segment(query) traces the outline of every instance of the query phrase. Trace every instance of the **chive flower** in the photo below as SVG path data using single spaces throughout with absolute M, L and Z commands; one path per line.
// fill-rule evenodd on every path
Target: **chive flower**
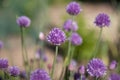
M 120 80 L 120 75 L 115 73 L 112 73 L 108 79 L 109 80 Z
M 13 67 L 9 67 L 9 71 L 10 75 L 15 77 L 19 76 L 20 72 L 20 69 L 16 66 L 11 66 Z
M 3 69 L 8 68 L 8 60 L 4 58 L 0 58 L 0 69 Z
M 113 70 L 114 69 L 117 67 L 117 62 L 114 60 L 110 63 L 109 68 L 109 69 Z
M 78 3 L 74 1 L 72 2 L 71 2 L 67 5 L 66 10 L 69 15 L 78 15 L 82 10 L 79 4 L 80 3 Z
M 31 20 L 26 16 L 20 16 L 19 18 L 18 16 L 16 23 L 17 21 L 17 24 L 21 27 L 25 27 L 25 28 L 30 26 Z
M 65 31 L 74 31 L 74 32 L 78 30 L 78 26 L 76 22 L 71 19 L 67 19 L 69 20 L 66 20 L 63 26 L 63 27 Z
M 76 45 L 81 45 L 83 41 L 82 42 L 82 37 L 78 34 L 75 32 L 73 33 L 72 33 L 69 39 L 70 40 L 72 44 L 78 46 Z
M 51 80 L 50 77 L 46 71 L 42 69 L 36 69 L 36 70 L 32 72 L 30 76 L 30 80 Z
M 94 24 L 95 22 L 96 26 L 100 27 L 100 28 L 108 26 L 107 27 L 110 25 L 110 18 L 107 14 L 103 13 L 100 13 L 100 15 L 99 13 L 95 19 Z
M 57 28 L 53 28 L 49 33 L 47 37 L 47 40 L 48 42 L 53 44 L 54 45 L 61 45 L 64 41 L 65 43 L 66 37 L 65 33 L 61 30 L 62 29 Z
M 104 76 L 106 74 L 107 68 L 103 62 L 103 61 L 97 58 L 93 58 L 92 61 L 91 59 L 87 66 L 87 72 L 88 72 L 90 76 L 97 77 L 97 78 L 100 77 Z

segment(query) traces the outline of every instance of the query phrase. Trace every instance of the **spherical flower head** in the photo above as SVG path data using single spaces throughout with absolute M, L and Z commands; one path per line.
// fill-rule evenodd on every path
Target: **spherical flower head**
M 61 45 L 64 41 L 65 43 L 66 37 L 65 33 L 60 29 L 58 28 L 53 28 L 49 33 L 47 37 L 48 42 L 52 43 L 54 45 Z
M 98 14 L 98 15 L 95 20 L 94 22 L 96 25 L 97 26 L 101 28 L 107 26 L 107 28 L 110 24 L 110 18 L 107 14 L 103 13 L 102 13 Z
M 0 69 L 3 69 L 8 68 L 8 60 L 4 58 L 0 58 Z
M 109 69 L 113 70 L 114 69 L 117 67 L 117 62 L 115 60 L 111 62 L 109 66 Z
M 78 46 L 76 45 L 81 45 L 82 43 L 82 37 L 78 34 L 74 32 L 73 34 L 72 32 L 70 39 L 68 40 L 70 40 L 72 44 Z
M 29 27 L 31 22 L 31 20 L 26 16 L 21 16 L 17 18 L 17 24 L 21 27 Z
M 63 26 L 64 30 L 69 31 L 74 31 L 74 32 L 78 30 L 78 26 L 76 22 L 70 19 L 69 19 L 67 20 L 66 20 Z
M 69 65 L 68 67 L 70 71 L 75 71 L 77 64 L 78 63 L 74 60 L 72 60 Z
M 85 74 L 85 66 L 83 65 L 79 67 L 78 71 L 81 75 Z
M 67 5 L 66 10 L 68 14 L 73 15 L 78 15 L 82 10 L 79 4 L 80 3 L 78 3 L 74 1 L 72 2 L 71 2 Z
M 20 78 L 26 79 L 27 77 L 26 71 L 21 71 L 19 77 L 20 75 Z
M 42 69 L 36 69 L 36 70 L 32 72 L 30 76 L 30 80 L 51 80 L 50 77 L 46 71 Z
M 112 73 L 109 78 L 108 80 L 120 80 L 120 75 L 113 73 Z
M 97 58 L 95 58 L 91 60 L 90 61 L 87 66 L 87 72 L 91 75 L 89 76 L 98 77 L 96 78 L 104 76 L 106 73 L 107 68 L 103 62 L 103 61 Z
M 10 75 L 15 77 L 19 76 L 20 72 L 19 68 L 17 66 L 13 66 L 9 68 L 9 71 Z

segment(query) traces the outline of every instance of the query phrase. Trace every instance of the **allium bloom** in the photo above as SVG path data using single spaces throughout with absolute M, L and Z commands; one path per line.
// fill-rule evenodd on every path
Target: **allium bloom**
M 82 43 L 82 39 L 80 35 L 74 32 L 73 34 L 72 32 L 70 39 L 69 39 L 73 45 L 81 45 Z
M 26 16 L 21 16 L 17 18 L 17 24 L 21 27 L 29 27 L 31 22 L 31 20 Z
M 78 72 L 83 75 L 84 73 L 85 75 L 85 65 L 84 67 L 83 65 L 79 67 Z
M 0 58 L 0 69 L 3 69 L 8 68 L 8 60 L 4 58 Z
M 0 41 L 0 50 L 3 46 L 3 43 L 4 42 Z
M 11 76 L 15 76 L 13 77 L 19 76 L 20 72 L 19 68 L 17 66 L 13 66 L 9 68 L 9 72 Z
M 111 74 L 108 80 L 120 80 L 120 75 L 114 73 L 112 74 Z
M 42 69 L 36 69 L 36 70 L 32 72 L 30 76 L 30 80 L 51 80 L 50 77 L 46 71 Z
M 100 28 L 107 26 L 111 25 L 110 24 L 110 19 L 108 15 L 104 13 L 100 13 L 100 15 L 99 13 L 94 22 L 96 25 L 97 26 L 102 27 Z
M 49 42 L 55 45 L 61 45 L 64 41 L 65 43 L 66 37 L 65 33 L 60 29 L 58 28 L 53 28 L 49 33 L 47 37 L 48 42 Z
M 110 69 L 112 70 L 116 68 L 117 66 L 117 62 L 115 60 L 111 62 L 109 66 Z
M 107 68 L 103 62 L 102 60 L 95 58 L 91 60 L 90 61 L 87 66 L 87 71 L 91 76 L 99 78 L 97 77 L 101 77 L 105 75 L 106 73 Z
M 63 26 L 64 30 L 69 31 L 77 31 L 78 27 L 77 23 L 74 21 L 70 19 L 69 19 L 66 21 L 65 22 Z
M 81 11 L 82 10 L 79 4 L 80 3 L 78 3 L 74 1 L 75 2 L 71 2 L 67 5 L 66 10 L 68 14 L 73 15 L 78 15 Z
M 19 77 L 20 75 L 20 78 L 26 79 L 27 77 L 27 75 L 25 71 L 21 71 Z

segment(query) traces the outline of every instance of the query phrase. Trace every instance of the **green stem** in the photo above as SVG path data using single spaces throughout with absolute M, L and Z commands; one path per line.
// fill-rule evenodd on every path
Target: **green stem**
M 75 47 L 73 46 L 71 51 L 70 60 L 73 58 L 73 54 L 74 54 Z
M 101 27 L 100 30 L 97 42 L 95 49 L 93 53 L 93 56 L 91 57 L 96 57 L 97 52 L 99 48 L 101 38 L 102 32 L 103 29 Z
M 82 74 L 80 77 L 80 80 L 82 80 Z
M 56 46 L 56 53 L 55 54 L 53 63 L 51 76 L 52 80 L 53 80 L 54 71 L 56 62 L 56 58 L 58 53 L 58 46 Z

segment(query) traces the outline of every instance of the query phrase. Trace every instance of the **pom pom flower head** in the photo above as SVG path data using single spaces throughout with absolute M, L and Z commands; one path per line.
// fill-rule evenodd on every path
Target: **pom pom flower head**
M 95 58 L 91 60 L 90 61 L 87 66 L 87 71 L 91 76 L 99 78 L 97 77 L 101 77 L 105 75 L 106 73 L 107 68 L 103 62 L 102 60 Z
M 98 15 L 95 20 L 94 22 L 96 25 L 97 26 L 101 28 L 107 26 L 111 25 L 110 24 L 110 18 L 107 14 L 103 13 L 102 13 L 98 14 Z
M 3 69 L 8 68 L 8 60 L 4 58 L 0 58 L 0 69 Z
M 117 67 L 117 63 L 114 59 L 110 64 L 109 67 L 111 70 L 115 69 Z
M 11 76 L 15 76 L 13 77 L 19 76 L 20 72 L 19 68 L 17 66 L 13 66 L 9 68 L 9 72 Z
M 29 27 L 31 22 L 31 20 L 26 16 L 21 16 L 17 18 L 17 24 L 21 27 Z
M 36 69 L 36 70 L 32 72 L 30 76 L 30 80 L 51 80 L 50 77 L 46 71 L 42 69 Z
M 61 45 L 64 41 L 65 43 L 66 37 L 65 33 L 60 29 L 58 28 L 53 28 L 49 33 L 47 37 L 48 42 L 49 42 L 55 45 Z
M 112 73 L 108 79 L 109 80 L 120 80 L 120 75 L 118 74 Z
M 79 4 L 80 3 L 78 3 L 74 1 L 75 2 L 71 2 L 67 5 L 66 10 L 68 14 L 73 15 L 78 15 L 82 10 Z
M 82 40 L 81 36 L 78 35 L 80 34 L 78 34 L 74 32 L 73 34 L 72 32 L 70 39 L 69 39 L 73 45 L 78 45 L 82 44 Z
M 68 19 L 67 22 L 66 20 L 63 26 L 64 30 L 69 31 L 77 31 L 78 27 L 77 23 L 76 22 L 71 20 L 72 19 Z

